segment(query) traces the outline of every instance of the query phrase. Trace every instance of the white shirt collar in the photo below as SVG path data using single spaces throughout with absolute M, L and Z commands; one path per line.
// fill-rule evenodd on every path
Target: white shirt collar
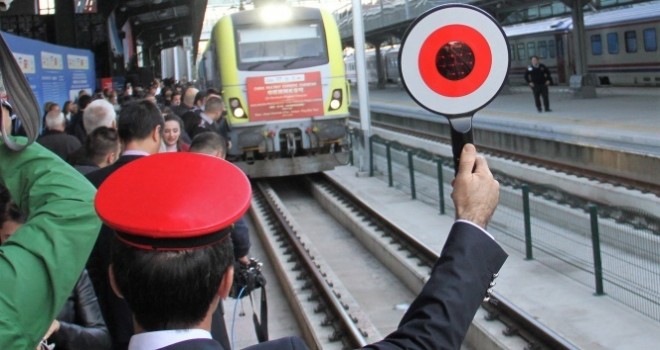
M 207 123 L 208 124 L 213 124 L 214 122 L 206 113 L 202 112 L 200 115 L 201 119 Z
M 132 336 L 129 343 L 128 350 L 153 350 L 162 348 L 173 344 L 192 339 L 212 339 L 211 335 L 208 331 L 201 329 L 185 329 L 183 330 L 169 330 L 148 332 L 136 334 Z
M 125 150 L 122 154 L 122 156 L 147 156 L 151 154 L 147 152 L 146 151 L 134 149 L 135 150 Z

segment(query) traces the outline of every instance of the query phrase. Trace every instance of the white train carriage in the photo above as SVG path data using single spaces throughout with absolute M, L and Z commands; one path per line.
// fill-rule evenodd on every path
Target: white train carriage
M 585 14 L 585 43 L 589 73 L 595 74 L 601 84 L 607 84 L 627 86 L 660 86 L 660 53 L 658 49 L 658 32 L 660 32 L 660 0 L 617 9 L 605 10 Z M 575 70 L 574 45 L 572 31 L 572 18 L 564 17 L 504 27 L 505 32 L 509 40 L 511 57 L 510 84 L 523 83 L 525 70 L 529 63 L 530 57 L 536 55 L 552 71 L 555 83 L 566 83 Z

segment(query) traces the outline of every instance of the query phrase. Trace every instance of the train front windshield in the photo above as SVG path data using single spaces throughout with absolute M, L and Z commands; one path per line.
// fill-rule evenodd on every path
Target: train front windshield
M 285 27 L 244 27 L 236 29 L 236 40 L 238 51 L 238 69 L 257 71 L 264 70 L 285 70 L 315 66 L 328 63 L 327 47 L 321 23 L 299 23 L 289 25 Z

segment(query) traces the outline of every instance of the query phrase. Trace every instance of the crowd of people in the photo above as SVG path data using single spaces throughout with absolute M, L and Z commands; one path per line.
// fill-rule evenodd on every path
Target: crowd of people
M 246 175 L 223 159 L 231 145 L 227 137 L 230 127 L 224 118 L 224 104 L 218 90 L 200 91 L 193 87 L 166 87 L 157 81 L 145 90 L 128 85 L 120 94 L 107 90 L 90 95 L 82 91 L 75 101 L 45 104 L 42 133 L 36 143 L 17 153 L 0 144 L 0 349 L 32 349 L 53 344 L 59 349 L 231 349 L 221 306 L 232 286 L 234 262 L 248 264 L 249 232 L 243 218 L 250 204 L 251 190 Z M 367 349 L 458 349 L 482 300 L 487 296 L 506 255 L 485 229 L 498 201 L 499 185 L 472 144 L 464 147 L 452 195 L 458 218 L 427 284 L 405 314 L 397 331 Z M 11 105 L 4 100 L 1 115 L 4 132 L 20 141 L 21 122 L 27 116 L 12 117 Z M 301 339 L 293 337 L 257 344 L 249 349 L 307 349 Z

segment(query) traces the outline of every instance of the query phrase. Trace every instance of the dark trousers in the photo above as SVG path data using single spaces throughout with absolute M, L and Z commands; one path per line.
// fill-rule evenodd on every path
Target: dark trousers
M 549 104 L 549 96 L 548 89 L 547 85 L 543 84 L 536 84 L 532 87 L 534 98 L 535 103 L 538 110 L 541 111 L 541 104 L 540 97 L 542 96 L 543 100 L 543 104 L 546 111 L 550 109 Z

